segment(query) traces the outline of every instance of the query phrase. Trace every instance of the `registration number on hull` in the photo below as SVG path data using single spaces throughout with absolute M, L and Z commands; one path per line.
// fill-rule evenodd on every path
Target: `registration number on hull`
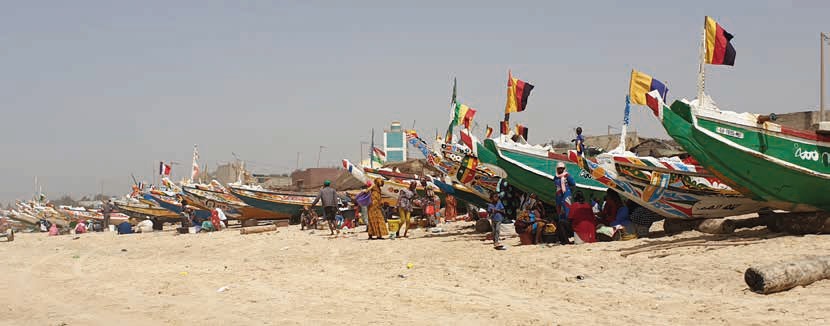
M 734 130 L 721 127 L 716 127 L 716 132 L 720 134 L 726 135 L 732 137 L 742 139 L 744 138 L 744 134 L 742 132 Z

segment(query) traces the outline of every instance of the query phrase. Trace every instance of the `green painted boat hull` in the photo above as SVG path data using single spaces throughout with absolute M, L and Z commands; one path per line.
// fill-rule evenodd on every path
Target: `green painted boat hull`
M 561 161 L 522 152 L 499 148 L 493 139 L 486 139 L 483 147 L 496 158 L 496 164 L 507 173 L 506 179 L 508 183 L 527 193 L 534 193 L 538 195 L 539 199 L 548 204 L 555 206 L 556 202 L 555 197 L 556 188 L 553 178 L 555 174 L 555 167 Z M 580 191 L 584 194 L 586 199 L 593 198 L 599 199 L 605 196 L 606 187 L 597 181 L 584 176 L 580 167 L 574 163 L 566 160 L 561 160 L 566 166 L 568 173 L 573 177 L 576 184 L 575 191 Z M 481 158 L 482 149 L 480 146 L 478 150 Z M 529 167 L 536 171 L 525 168 Z
M 815 150 L 819 153 L 830 153 L 830 148 L 822 147 L 815 144 L 794 141 L 762 129 L 747 127 L 698 116 L 693 117 L 690 104 L 680 101 L 675 101 L 670 108 L 664 106 L 662 122 L 667 132 L 703 166 L 715 174 L 730 186 L 750 198 L 767 202 L 770 207 L 791 211 L 803 211 L 830 210 L 830 180 L 821 176 L 826 170 L 807 168 L 818 174 L 798 170 L 791 165 L 803 166 L 793 151 L 798 148 Z M 723 134 L 722 138 L 729 138 L 728 143 L 712 134 Z

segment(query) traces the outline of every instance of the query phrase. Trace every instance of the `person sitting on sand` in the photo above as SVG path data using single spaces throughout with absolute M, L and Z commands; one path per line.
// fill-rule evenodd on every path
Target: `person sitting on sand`
M 633 229 L 631 233 L 635 234 L 639 237 L 644 237 L 648 236 L 650 227 L 653 223 L 664 219 L 664 217 L 632 201 L 631 204 L 629 218 Z
M 575 243 L 591 243 L 596 242 L 596 218 L 590 204 L 585 202 L 584 194 L 580 191 L 576 191 L 574 195 L 574 202 L 571 206 L 569 219 L 571 221 L 574 232 Z
M 501 224 L 504 219 L 504 205 L 499 199 L 498 194 L 492 194 L 490 202 L 488 205 L 487 211 L 491 221 L 492 227 L 493 244 L 495 249 L 503 250 L 504 248 L 500 243 L 500 230 Z
M 76 225 L 74 231 L 75 229 L 75 234 L 82 234 L 87 232 L 87 230 L 86 225 L 84 221 L 79 221 Z
M 59 230 L 56 224 L 51 224 L 50 228 L 49 229 L 49 236 L 55 236 L 59 235 Z
M 222 229 L 221 221 L 218 214 L 218 208 L 215 209 L 211 211 L 211 216 L 210 221 L 217 232 L 218 231 Z
M 131 223 L 127 221 L 125 221 L 117 225 L 117 233 L 120 235 L 128 234 L 132 234 L 133 232 Z
M 609 187 L 606 192 L 605 202 L 601 210 L 597 215 L 599 222 L 609 227 L 616 218 L 617 214 L 617 210 L 623 205 L 618 193 Z

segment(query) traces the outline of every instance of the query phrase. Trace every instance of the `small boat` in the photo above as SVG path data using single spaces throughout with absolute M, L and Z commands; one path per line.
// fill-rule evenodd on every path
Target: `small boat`
M 462 201 L 469 203 L 478 207 L 487 207 L 488 200 L 483 198 L 478 194 L 465 186 L 461 184 L 456 183 L 450 184 L 433 178 L 433 182 L 445 193 L 453 196 Z
M 148 193 L 143 194 L 144 199 L 152 201 L 156 203 L 161 207 L 177 214 L 178 215 L 183 212 L 183 208 L 179 199 L 155 190 Z M 195 209 L 195 213 L 198 218 L 206 219 L 210 218 L 211 214 L 210 210 L 199 209 Z

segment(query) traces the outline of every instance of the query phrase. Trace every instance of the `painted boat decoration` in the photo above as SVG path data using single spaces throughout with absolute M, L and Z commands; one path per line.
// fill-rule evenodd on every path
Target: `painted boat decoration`
M 241 186 L 230 186 L 229 189 L 232 194 L 250 206 L 269 211 L 276 215 L 278 219 L 287 219 L 299 217 L 302 209 L 312 203 L 316 197 L 317 193 L 309 193 L 305 194 L 297 193 L 286 193 L 270 191 Z M 322 208 L 319 204 L 313 208 L 318 214 L 322 214 Z
M 555 187 L 554 178 L 556 165 L 560 162 L 565 163 L 567 172 L 572 176 L 576 185 L 574 190 L 582 191 L 586 199 L 593 198 L 602 198 L 607 187 L 592 178 L 564 155 L 551 152 L 548 147 L 535 146 L 517 143 L 509 140 L 504 135 L 494 139 L 486 139 L 483 147 L 495 154 L 497 158 L 498 166 L 505 170 L 507 175 L 506 179 L 508 183 L 525 192 L 537 194 L 540 200 L 550 205 L 555 205 Z M 483 152 L 479 148 L 479 153 Z
M 186 185 L 182 187 L 184 196 L 192 203 L 196 206 L 202 209 L 209 210 L 216 208 L 221 208 L 228 218 L 240 220 L 250 219 L 267 220 L 279 219 L 284 218 L 281 214 L 251 206 L 247 204 L 232 194 L 227 192 L 204 189 L 194 186 L 188 186 Z
M 400 191 L 409 187 L 409 183 L 399 180 L 390 180 L 379 175 L 375 175 L 365 172 L 363 168 L 359 168 L 346 159 L 342 159 L 343 168 L 350 173 L 355 178 L 362 183 L 373 182 L 375 178 L 379 177 L 384 179 L 384 184 L 381 188 L 382 196 L 393 198 L 398 198 L 398 194 Z M 443 194 L 439 188 L 430 182 L 429 181 L 428 186 L 433 188 L 438 196 L 442 198 Z M 424 188 L 419 184 L 416 189 L 419 193 L 423 194 Z
M 713 101 L 706 96 L 705 106 L 699 107 L 697 99 L 691 102 L 684 100 L 675 101 L 670 108 L 658 98 L 658 105 L 651 110 L 661 122 L 668 133 L 674 139 L 706 168 L 730 186 L 750 198 L 763 201 L 772 208 L 796 212 L 803 211 L 830 210 L 830 202 L 827 195 L 830 191 L 830 135 L 785 127 L 768 120 L 766 116 L 750 113 L 740 113 L 719 110 Z M 653 99 L 660 95 L 649 94 Z
M 743 196 L 700 166 L 688 164 L 677 158 L 636 157 L 632 152 L 616 153 L 604 153 L 597 156 L 595 163 L 571 150 L 568 158 L 588 172 L 594 179 L 615 190 L 622 196 L 635 202 L 665 217 L 682 219 L 719 218 L 756 212 L 764 208 L 763 204 Z
M 478 207 L 487 207 L 488 201 L 475 192 L 463 185 L 458 183 L 450 184 L 444 182 L 440 180 L 433 179 L 433 181 L 444 193 L 455 196 L 459 200 L 472 204 Z

